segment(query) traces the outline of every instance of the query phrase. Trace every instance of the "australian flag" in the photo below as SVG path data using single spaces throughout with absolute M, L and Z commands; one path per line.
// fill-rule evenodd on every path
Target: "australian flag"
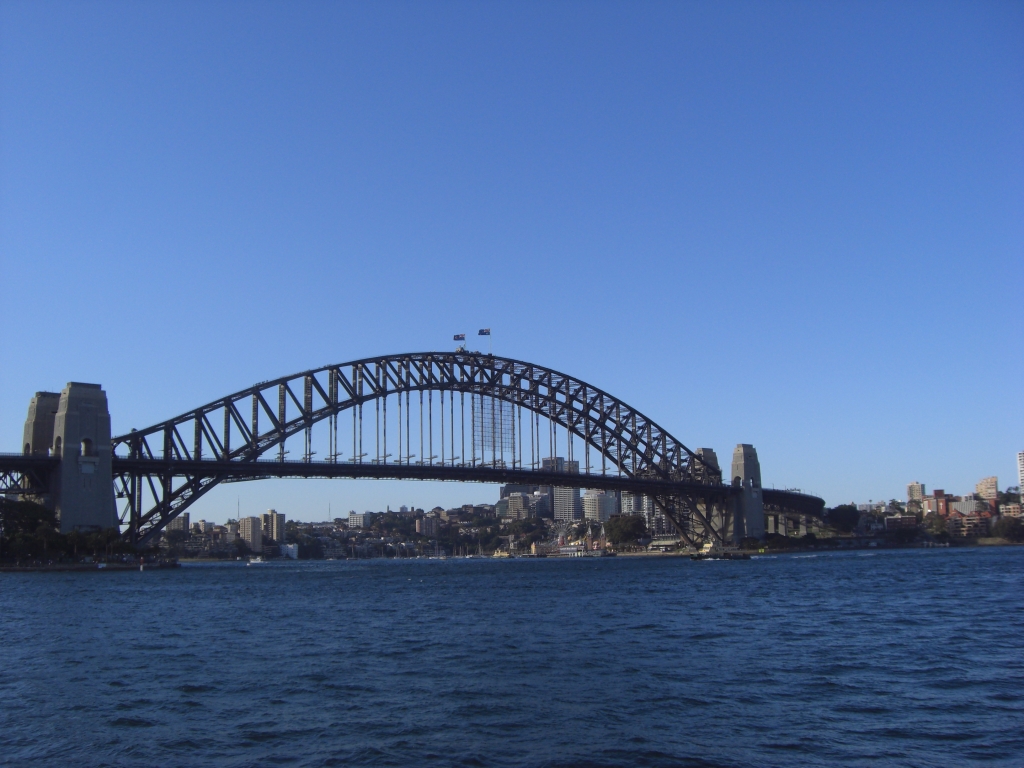
M 455 334 L 453 338 L 454 341 L 465 341 L 466 337 L 467 336 L 463 333 L 464 334 Z
M 478 331 L 478 335 L 481 336 L 489 336 L 491 335 L 491 331 L 488 327 L 487 329 L 481 329 Z

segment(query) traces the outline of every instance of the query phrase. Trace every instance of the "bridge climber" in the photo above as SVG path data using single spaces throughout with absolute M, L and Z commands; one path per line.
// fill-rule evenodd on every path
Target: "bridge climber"
M 711 449 L 690 450 L 651 419 L 605 391 L 552 369 L 517 360 L 461 350 L 380 356 L 328 366 L 257 384 L 150 427 L 111 437 L 105 392 L 96 384 L 71 383 L 59 394 L 38 392 L 30 404 L 22 454 L 0 456 L 0 492 L 38 499 L 59 513 L 62 529 L 119 526 L 123 536 L 139 547 L 149 544 L 173 519 L 220 483 L 279 477 L 411 479 L 526 484 L 598 489 L 645 494 L 689 547 L 711 539 L 729 545 L 748 535 L 764 537 L 764 510 L 820 516 L 824 502 L 806 494 L 763 488 L 753 447 L 739 445 L 726 481 Z M 301 460 L 286 457 L 301 443 Z

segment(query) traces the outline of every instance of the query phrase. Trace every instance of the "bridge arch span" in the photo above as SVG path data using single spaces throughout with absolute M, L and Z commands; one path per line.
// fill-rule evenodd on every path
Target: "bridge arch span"
M 495 482 L 495 470 L 518 477 L 527 472 L 565 471 L 541 462 L 556 453 L 560 429 L 567 459 L 579 463 L 579 478 L 566 478 L 566 485 L 587 486 L 611 475 L 645 485 L 722 487 L 721 473 L 650 418 L 596 386 L 543 366 L 509 358 L 460 350 L 386 355 L 326 366 L 259 383 L 160 423 L 113 438 L 116 494 L 126 502 L 120 518 L 136 542 L 150 539 L 171 520 L 219 483 L 283 473 L 284 466 L 303 465 L 293 476 L 360 476 L 451 480 L 455 469 L 459 478 Z M 286 461 L 287 443 L 303 439 L 302 462 Z M 694 512 L 710 532 L 715 530 L 693 503 Z M 682 535 L 693 536 L 680 523 L 677 515 L 671 517 Z M 351 446 L 347 425 L 340 422 L 343 415 L 352 418 Z M 266 470 L 274 450 L 279 469 Z M 326 441 L 325 460 L 312 458 Z M 671 501 L 657 502 L 671 515 Z M 548 448 L 542 450 L 542 420 Z M 413 413 L 417 416 L 417 432 L 412 431 Z M 372 425 L 372 442 L 363 432 Z M 441 398 L 435 415 L 434 394 Z M 530 451 L 524 454 L 528 434 Z

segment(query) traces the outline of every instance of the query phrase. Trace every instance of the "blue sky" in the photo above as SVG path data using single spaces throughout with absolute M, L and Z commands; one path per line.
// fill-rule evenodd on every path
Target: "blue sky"
M 814 491 L 831 503 L 903 496 L 909 480 L 964 493 L 986 474 L 1012 485 L 1015 452 L 1024 448 L 1024 5 L 1008 3 L 0 3 L 0 449 L 17 451 L 30 395 L 74 380 L 102 382 L 109 395 L 115 432 L 146 426 L 261 380 L 370 354 L 452 348 L 451 334 L 491 326 L 495 352 L 551 366 L 602 387 L 648 414 L 691 448 L 709 446 L 728 457 L 738 441 L 757 446 L 766 483 Z M 213 520 L 275 506 L 292 517 L 319 518 L 319 512 L 495 500 L 491 486 L 335 481 L 267 481 L 218 489 L 191 512 Z

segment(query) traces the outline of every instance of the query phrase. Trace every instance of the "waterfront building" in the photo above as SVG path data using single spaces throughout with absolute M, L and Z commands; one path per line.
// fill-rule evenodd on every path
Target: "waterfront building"
M 926 494 L 926 489 L 925 485 L 917 481 L 915 481 L 907 485 L 907 501 L 922 501 Z
M 1001 504 L 999 510 L 1001 515 L 1007 517 L 1022 517 L 1022 504 L 1015 502 L 1011 502 L 1009 503 Z
M 885 527 L 886 531 L 901 530 L 913 530 L 917 528 L 917 518 L 913 515 L 891 515 L 885 517 Z
M 987 536 L 989 529 L 989 524 L 991 520 L 991 514 L 987 512 L 975 512 L 966 514 L 953 509 L 949 515 L 947 521 L 947 530 L 951 535 L 961 537 L 970 537 Z
M 1020 490 L 1024 489 L 1024 452 L 1018 452 L 1017 455 L 1018 488 Z
M 941 517 L 946 517 L 948 514 L 948 505 L 953 500 L 940 489 L 936 489 L 932 495 L 926 496 L 922 499 L 922 505 L 924 516 L 933 513 L 937 514 Z
M 997 477 L 993 476 L 984 478 L 976 484 L 975 491 L 976 494 L 987 501 L 992 501 L 998 499 L 998 484 Z
M 255 553 L 261 553 L 263 549 L 262 522 L 260 518 L 253 516 L 239 519 L 238 524 L 240 538 L 245 541 L 250 550 Z
M 297 560 L 298 558 L 298 544 L 280 544 L 280 554 L 283 558 Z
M 285 526 L 286 518 L 285 514 L 275 512 L 277 511 L 272 509 L 262 515 L 261 525 L 263 537 L 274 541 L 278 543 L 284 543 L 285 539 Z
M 987 511 L 988 505 L 984 502 L 970 497 L 954 501 L 947 502 L 947 508 L 949 515 L 954 511 L 962 515 L 971 515 L 978 512 Z

